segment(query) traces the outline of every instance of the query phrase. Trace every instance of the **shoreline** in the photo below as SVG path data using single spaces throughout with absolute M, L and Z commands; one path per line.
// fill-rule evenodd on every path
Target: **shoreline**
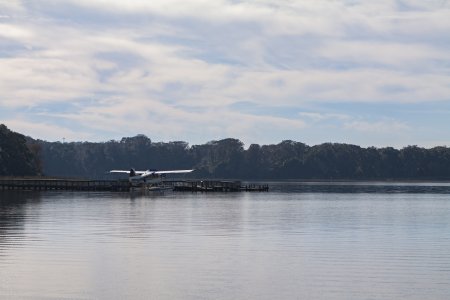
M 218 181 L 216 180 L 229 181 L 236 180 L 244 182 L 256 182 L 279 183 L 352 183 L 450 183 L 450 179 L 432 179 L 428 178 L 424 179 L 391 179 L 393 178 L 385 179 L 249 179 L 227 178 L 187 178 L 183 180 L 193 181 L 197 180 L 210 181 Z M 83 181 L 102 180 L 100 179 L 95 179 L 79 177 L 59 176 L 0 176 L 0 180 L 47 180 L 51 181 L 54 180 Z

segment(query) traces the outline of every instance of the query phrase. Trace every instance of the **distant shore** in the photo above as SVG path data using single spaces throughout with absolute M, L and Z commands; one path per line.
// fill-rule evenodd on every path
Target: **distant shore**
M 288 183 L 347 183 L 345 182 L 352 183 L 450 183 L 450 179 L 381 179 L 250 179 L 228 178 L 205 178 L 201 179 L 195 178 L 197 179 L 188 179 L 191 180 L 238 180 L 243 182 L 247 182 Z M 69 180 L 93 180 L 89 178 L 64 176 L 0 176 L 0 180 Z

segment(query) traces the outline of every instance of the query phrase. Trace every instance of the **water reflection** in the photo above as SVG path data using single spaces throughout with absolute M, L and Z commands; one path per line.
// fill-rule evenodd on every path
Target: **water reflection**
M 447 299 L 450 293 L 450 202 L 446 193 L 397 193 L 305 192 L 304 187 L 288 184 L 291 192 L 212 194 L 190 193 L 145 194 L 139 193 L 78 193 L 74 192 L 6 193 L 0 195 L 0 298 L 148 299 L 366 299 Z M 336 184 L 342 192 L 343 184 Z
M 41 199 L 39 193 L 22 191 L 0 191 L 0 251 L 4 244 L 13 245 L 22 241 L 20 237 L 23 233 L 23 231 L 27 218 L 33 218 L 33 213 L 30 213 L 29 208 L 31 206 L 38 205 Z
M 269 182 L 270 191 L 274 192 L 295 193 L 390 193 L 411 193 L 444 194 L 450 194 L 450 183 L 446 182 L 430 182 L 426 183 L 408 182 L 331 182 L 326 181 L 322 182 Z

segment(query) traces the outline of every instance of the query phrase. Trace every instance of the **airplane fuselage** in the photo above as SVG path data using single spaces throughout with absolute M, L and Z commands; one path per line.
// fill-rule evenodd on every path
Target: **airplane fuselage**
M 158 183 L 162 181 L 162 176 L 155 175 L 145 176 L 139 175 L 135 175 L 137 176 L 130 176 L 129 179 L 130 182 L 137 182 L 154 183 Z
M 151 170 L 153 171 L 148 170 L 144 171 L 136 171 L 132 169 L 128 171 L 124 170 L 111 170 L 110 173 L 125 173 L 129 175 L 129 179 L 130 183 L 134 184 L 145 183 L 158 183 L 162 182 L 163 177 L 167 174 L 180 174 L 189 173 L 194 170 L 177 170 L 161 171 Z

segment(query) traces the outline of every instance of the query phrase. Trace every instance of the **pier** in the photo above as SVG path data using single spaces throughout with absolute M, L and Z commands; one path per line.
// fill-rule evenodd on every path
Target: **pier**
M 193 180 L 191 181 L 183 181 L 173 182 L 173 190 L 176 191 L 204 192 L 222 192 L 257 191 L 261 192 L 270 190 L 267 184 L 248 184 L 244 185 L 239 181 L 213 180 Z
M 128 181 L 122 180 L 91 180 L 71 179 L 37 178 L 24 178 L 22 179 L 16 178 L 10 179 L 0 179 L 0 190 L 34 190 L 38 191 L 43 190 L 57 190 L 80 191 L 130 191 L 130 185 Z
M 137 186 L 132 186 L 128 180 L 98 180 L 76 179 L 50 178 L 0 178 L 0 190 L 23 190 L 46 191 L 50 190 L 61 191 L 103 191 L 124 192 L 129 191 L 134 188 L 146 189 L 156 186 L 144 183 Z M 161 182 L 161 186 L 170 187 L 173 191 L 184 192 L 238 192 L 242 191 L 255 192 L 260 192 L 269 191 L 268 184 L 247 184 L 243 185 L 240 181 L 214 180 L 165 180 Z

